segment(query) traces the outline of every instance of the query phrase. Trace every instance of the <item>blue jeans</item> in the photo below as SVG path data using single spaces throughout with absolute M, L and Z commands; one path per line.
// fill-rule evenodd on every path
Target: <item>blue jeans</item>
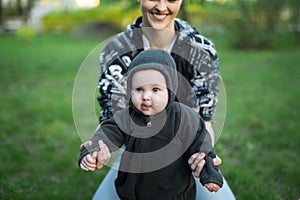
M 117 193 L 115 188 L 114 181 L 117 177 L 117 168 L 111 168 L 108 172 L 98 188 L 96 192 L 93 197 L 93 200 L 119 200 Z M 235 200 L 235 197 L 229 186 L 224 178 L 223 179 L 223 187 L 216 193 L 213 192 L 209 192 L 205 187 L 201 185 L 199 180 L 198 179 L 194 182 L 196 182 L 196 200 Z M 115 162 L 119 162 L 120 160 L 121 154 L 119 154 L 119 155 Z

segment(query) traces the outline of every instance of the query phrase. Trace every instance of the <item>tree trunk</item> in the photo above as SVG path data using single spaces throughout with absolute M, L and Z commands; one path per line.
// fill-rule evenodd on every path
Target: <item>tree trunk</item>
M 0 28 L 3 24 L 3 7 L 2 0 L 0 0 Z
M 27 22 L 29 18 L 30 12 L 34 5 L 34 0 L 28 0 L 27 3 L 24 15 L 24 20 Z
M 21 0 L 17 0 L 16 2 L 17 12 L 18 16 L 22 17 L 23 13 L 22 4 L 21 5 Z
M 291 0 L 290 5 L 292 12 L 291 20 L 292 24 L 292 32 L 294 33 L 296 40 L 297 43 L 300 44 L 300 1 L 298 0 Z

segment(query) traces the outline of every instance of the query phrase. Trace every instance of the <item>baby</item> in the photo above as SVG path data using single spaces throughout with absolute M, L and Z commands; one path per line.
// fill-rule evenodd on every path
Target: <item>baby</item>
M 113 118 L 102 122 L 92 138 L 92 147 L 82 149 L 79 160 L 79 165 L 83 170 L 87 166 L 96 164 L 96 157 L 94 153 L 100 151 L 99 147 L 104 147 L 103 143 L 108 147 L 109 151 L 116 151 L 125 144 L 125 151 L 122 156 L 121 162 L 118 171 L 118 176 L 115 182 L 115 186 L 120 199 L 141 199 L 145 200 L 156 199 L 195 199 L 196 190 L 195 183 L 192 172 L 188 164 L 188 158 L 196 152 L 204 152 L 207 154 L 205 159 L 206 163 L 200 175 L 200 182 L 204 185 L 211 191 L 217 192 L 223 184 L 223 178 L 217 167 L 213 165 L 212 159 L 216 156 L 213 150 L 211 139 L 209 134 L 205 128 L 204 120 L 191 108 L 181 103 L 174 101 L 176 92 L 178 85 L 178 75 L 176 71 L 176 65 L 173 59 L 168 52 L 161 50 L 147 50 L 140 53 L 132 62 L 129 67 L 127 78 L 127 92 L 130 98 L 127 107 L 115 114 Z M 92 155 L 93 159 L 87 159 L 87 155 Z M 101 141 L 100 145 L 97 144 Z

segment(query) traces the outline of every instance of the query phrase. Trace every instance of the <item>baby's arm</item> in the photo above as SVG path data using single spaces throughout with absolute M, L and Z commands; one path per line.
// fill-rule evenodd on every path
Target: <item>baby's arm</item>
M 206 155 L 205 160 L 206 162 L 202 171 L 201 172 L 200 177 L 200 181 L 208 190 L 212 192 L 216 192 L 222 187 L 223 183 L 223 177 L 219 170 L 218 171 L 218 167 L 214 166 L 213 162 L 213 158 L 217 157 L 213 150 Z

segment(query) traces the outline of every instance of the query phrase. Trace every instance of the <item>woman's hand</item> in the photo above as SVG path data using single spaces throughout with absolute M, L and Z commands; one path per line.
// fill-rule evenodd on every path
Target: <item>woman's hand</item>
M 100 169 L 110 161 L 111 155 L 111 154 L 106 144 L 101 140 L 100 139 L 98 143 L 99 145 L 100 151 L 98 152 L 94 152 L 91 154 L 86 155 L 82 160 L 80 164 L 80 167 L 85 170 L 87 171 L 89 170 L 93 171 L 96 169 Z M 80 145 L 80 149 L 81 151 L 85 148 L 92 146 L 92 141 L 87 141 Z
M 205 154 L 203 153 L 195 153 L 189 158 L 188 163 L 189 164 L 191 169 L 194 173 L 195 177 L 200 177 L 200 174 L 205 164 L 205 159 L 204 161 Z M 213 160 L 213 162 L 215 166 L 220 166 L 222 162 L 221 158 L 217 156 Z
M 98 152 L 97 159 L 97 169 L 100 169 L 110 161 L 111 155 L 111 154 L 106 144 L 101 140 L 99 140 L 98 143 L 101 150 Z

